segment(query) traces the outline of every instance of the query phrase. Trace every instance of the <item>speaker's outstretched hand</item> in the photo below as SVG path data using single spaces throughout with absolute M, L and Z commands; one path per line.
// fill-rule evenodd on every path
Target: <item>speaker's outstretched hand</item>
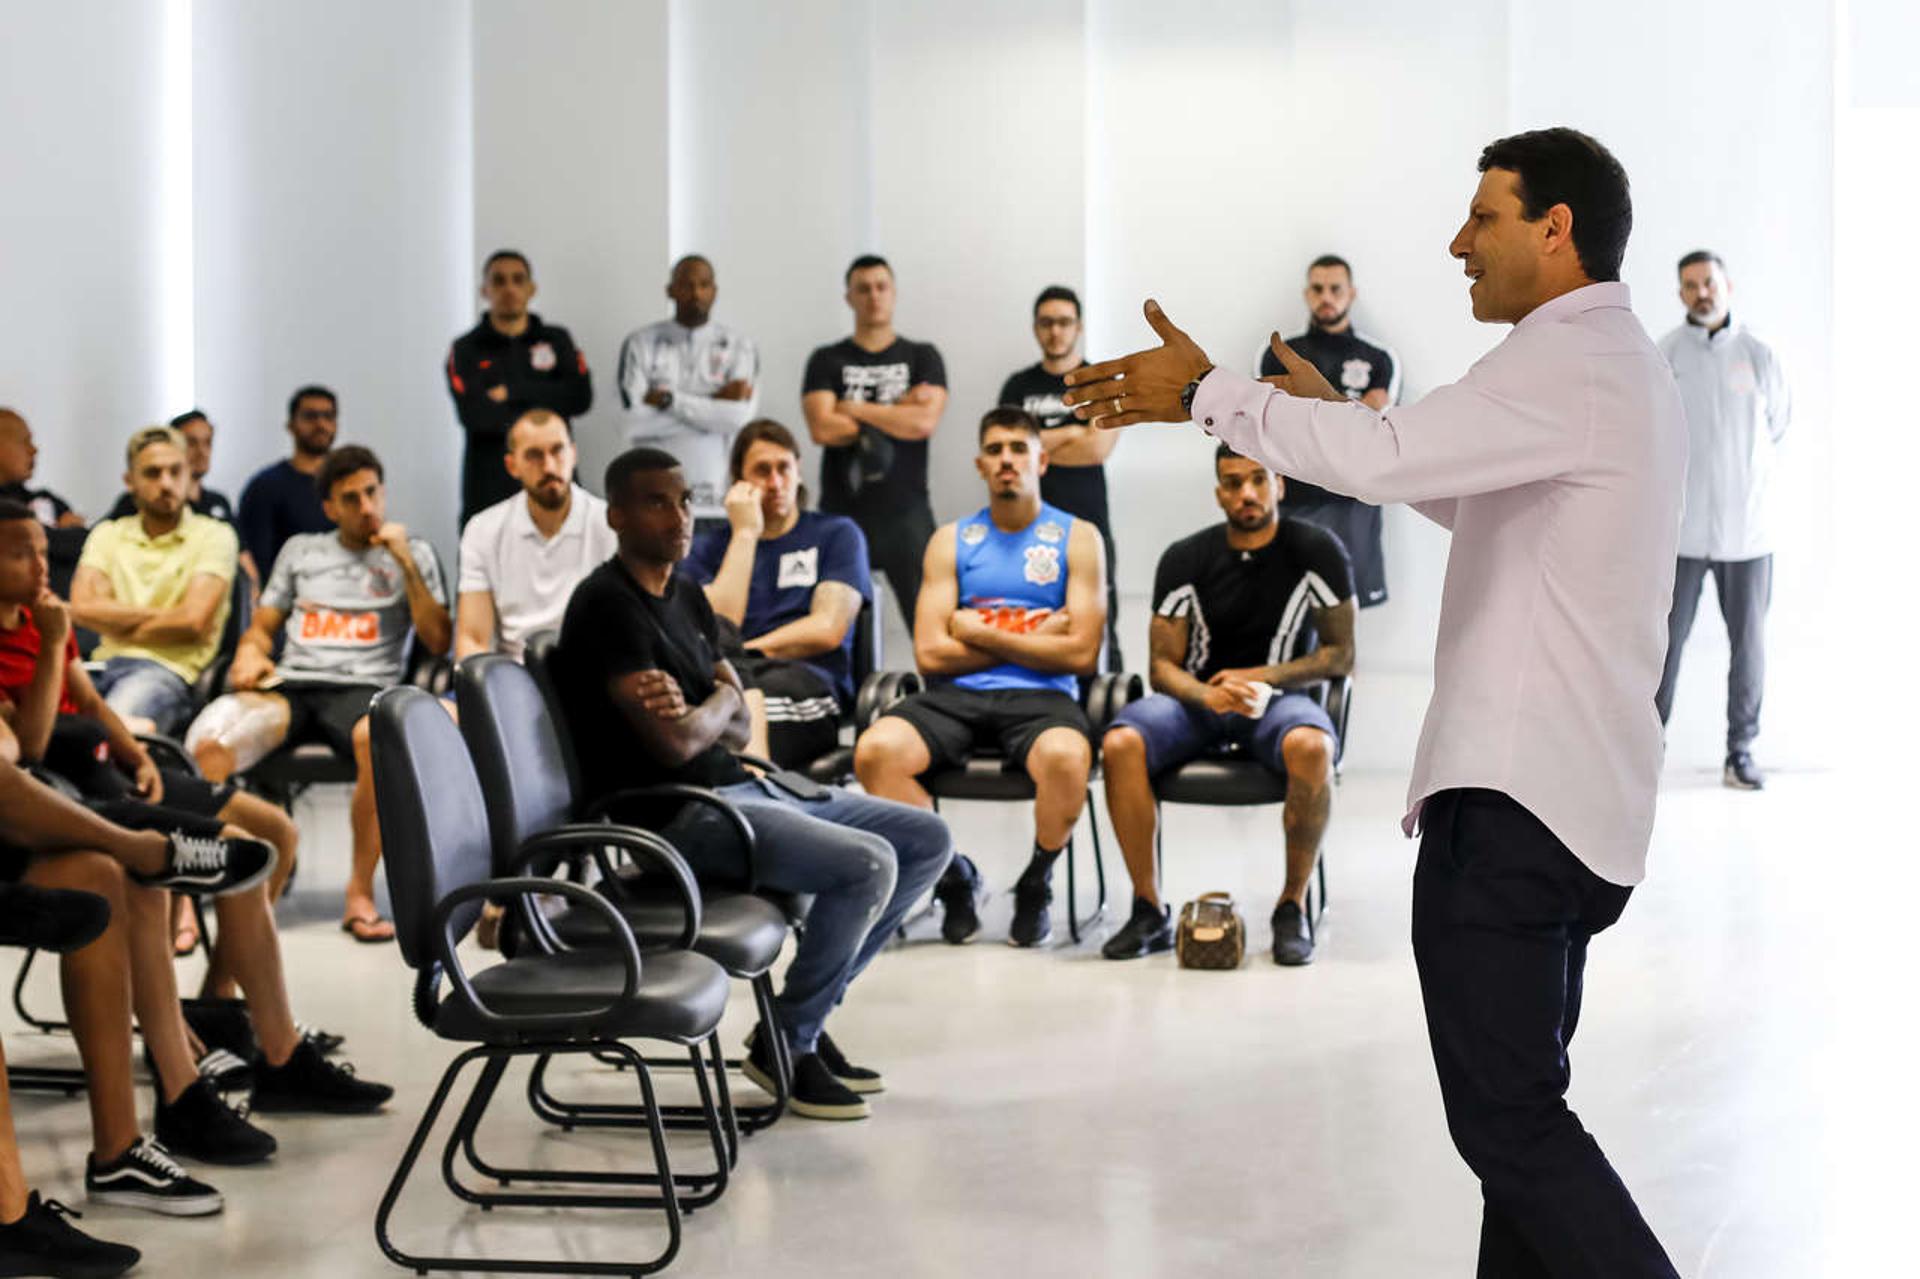
M 1146 320 L 1163 342 L 1160 346 L 1116 359 L 1082 367 L 1068 374 L 1065 402 L 1073 407 L 1076 418 L 1104 429 L 1145 422 L 1176 422 L 1188 420 L 1189 414 L 1181 407 L 1180 394 L 1187 384 L 1211 368 L 1211 362 L 1193 340 L 1170 321 L 1156 302 L 1150 299 L 1143 306 Z
M 1280 375 L 1264 377 L 1258 380 L 1273 386 L 1290 395 L 1302 398 L 1315 398 L 1343 403 L 1349 399 L 1335 389 L 1312 363 L 1294 352 L 1275 331 L 1270 338 L 1270 348 L 1283 369 Z

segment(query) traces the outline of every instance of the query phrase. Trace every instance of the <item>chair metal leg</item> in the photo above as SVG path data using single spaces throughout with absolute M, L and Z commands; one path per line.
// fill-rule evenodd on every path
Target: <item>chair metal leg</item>
M 656 1124 L 649 1127 L 649 1137 L 661 1192 L 658 1197 L 580 1196 L 507 1195 L 494 1197 L 494 1202 L 533 1206 L 569 1206 L 623 1208 L 662 1208 L 669 1234 L 665 1248 L 653 1258 L 635 1262 L 589 1262 L 561 1259 L 550 1260 L 420 1256 L 403 1252 L 390 1236 L 391 1215 L 459 1076 L 470 1062 L 485 1059 L 489 1064 L 455 1127 L 454 1141 L 459 1142 L 465 1125 L 479 1121 L 473 1104 L 490 1076 L 493 1084 L 485 1089 L 489 1097 L 497 1086 L 500 1070 L 493 1067 L 516 1056 L 537 1052 L 577 1052 L 607 1045 L 568 1046 L 540 1049 L 476 1046 L 460 1054 L 447 1068 L 384 1193 L 374 1221 L 376 1242 L 391 1262 L 422 1274 L 432 1270 L 482 1271 L 496 1273 L 598 1275 L 639 1275 L 655 1273 L 670 1264 L 680 1248 L 682 1231 L 680 1207 L 674 1192 L 664 1135 Z M 639 1056 L 628 1050 L 637 1073 L 644 1105 L 650 1109 L 655 1103 L 651 1081 Z
M 1107 909 L 1107 887 L 1101 848 L 1098 817 L 1093 793 L 1089 791 L 1084 811 L 1092 831 L 1093 859 L 1097 885 L 1097 901 L 1092 912 L 1083 919 L 1077 915 L 1077 902 L 1074 841 L 1070 838 L 1066 854 L 1068 883 L 1068 911 L 1070 938 L 1077 945 L 1082 939 L 1082 933 L 1103 917 Z
M 39 1018 L 26 1008 L 24 996 L 29 974 L 38 951 L 34 949 L 27 949 L 24 954 L 13 988 L 13 1005 L 16 1012 L 27 1024 L 44 1033 L 52 1033 L 71 1029 L 66 1021 Z

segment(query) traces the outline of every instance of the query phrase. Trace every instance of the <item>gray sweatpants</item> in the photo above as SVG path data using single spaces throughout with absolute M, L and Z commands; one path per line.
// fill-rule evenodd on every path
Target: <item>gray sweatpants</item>
M 1771 555 L 1743 561 L 1714 561 L 1679 558 L 1669 622 L 1669 646 L 1656 704 L 1663 725 L 1670 715 L 1683 649 L 1692 629 L 1704 580 L 1710 572 L 1714 580 L 1719 607 L 1729 634 L 1731 654 L 1727 707 L 1727 753 L 1747 751 L 1758 734 L 1765 671 L 1764 622 L 1771 595 Z

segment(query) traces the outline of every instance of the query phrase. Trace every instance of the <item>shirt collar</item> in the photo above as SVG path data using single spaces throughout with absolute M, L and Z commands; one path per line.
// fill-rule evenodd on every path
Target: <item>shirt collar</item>
M 1520 320 L 1515 327 L 1562 322 L 1577 314 L 1600 309 L 1631 309 L 1630 289 L 1623 282 L 1610 281 L 1587 285 L 1560 295 L 1537 307 Z
M 524 489 L 515 496 L 508 517 L 515 535 L 545 544 L 582 535 L 585 529 L 587 492 L 576 483 L 572 487 L 572 498 L 567 517 L 552 539 L 546 538 L 532 519 L 530 499 Z
M 1690 315 L 1685 319 L 1685 328 L 1689 336 L 1703 345 L 1713 345 L 1726 342 L 1738 332 L 1739 323 L 1736 317 L 1729 311 L 1726 321 L 1718 331 L 1710 331 L 1704 326 L 1693 321 Z
M 191 521 L 203 518 L 189 508 L 183 510 L 181 518 L 173 530 L 158 537 L 151 537 L 147 534 L 142 518 L 137 512 L 126 518 L 130 523 L 133 539 L 142 544 L 154 547 L 176 546 L 185 540 Z

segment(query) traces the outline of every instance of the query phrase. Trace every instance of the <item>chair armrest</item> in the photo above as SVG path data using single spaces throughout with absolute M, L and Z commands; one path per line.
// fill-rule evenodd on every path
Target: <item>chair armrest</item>
M 536 835 L 523 842 L 515 854 L 511 867 L 516 875 L 538 870 L 542 861 L 555 860 L 583 847 L 591 850 L 609 887 L 617 887 L 619 880 L 605 854 L 615 848 L 633 863 L 664 874 L 672 884 L 685 910 L 685 926 L 673 946 L 678 949 L 691 949 L 702 925 L 702 897 L 690 867 L 666 839 L 652 832 L 633 827 L 602 823 L 565 825 Z M 548 949 L 566 949 L 527 897 L 519 899 L 527 909 L 529 929 L 545 943 L 550 936 L 553 943 Z
M 743 890 L 749 892 L 758 891 L 757 844 L 752 828 L 738 808 L 710 789 L 679 783 L 664 783 L 648 786 L 626 788 L 606 795 L 586 806 L 580 814 L 588 822 L 609 822 L 608 814 L 622 804 L 642 800 L 677 800 L 704 804 L 718 812 L 742 852 L 744 865 Z
M 142 743 L 158 763 L 196 777 L 200 775 L 197 765 L 179 740 L 158 734 L 135 734 L 136 739 Z
M 226 690 L 227 680 L 233 660 L 233 653 L 220 653 L 201 671 L 192 684 L 191 691 L 196 711 L 205 706 Z
M 1089 681 L 1085 706 L 1091 726 L 1096 736 L 1108 728 L 1120 710 L 1131 701 L 1139 700 L 1144 694 L 1144 681 L 1138 673 L 1115 672 L 1095 676 Z
M 754 770 L 764 774 L 770 774 L 781 771 L 781 766 L 766 758 L 747 752 L 733 752 L 734 758 L 742 764 Z
M 1346 745 L 1351 703 L 1352 683 L 1351 676 L 1333 676 L 1326 682 L 1322 703 L 1336 729 L 1336 746 L 1334 762 L 1336 766 L 1340 763 Z
M 864 680 L 855 700 L 854 719 L 856 731 L 863 731 L 884 714 L 896 702 L 924 690 L 925 684 L 920 674 L 914 671 L 877 671 Z
M 638 993 L 641 963 L 637 942 L 625 920 L 606 898 L 584 887 L 557 879 L 527 877 L 476 881 L 456 889 L 437 902 L 432 923 L 435 943 L 439 952 L 438 964 L 457 991 L 469 1002 L 482 1024 L 505 1030 L 567 1025 L 613 1011 L 619 1002 L 630 1000 Z M 507 896 L 524 897 L 543 894 L 558 895 L 601 914 L 610 927 L 613 947 L 617 950 L 625 968 L 623 989 L 616 1002 L 584 1013 L 540 1014 L 506 1017 L 487 1007 L 478 994 L 459 959 L 453 925 L 454 912 L 468 903 Z

